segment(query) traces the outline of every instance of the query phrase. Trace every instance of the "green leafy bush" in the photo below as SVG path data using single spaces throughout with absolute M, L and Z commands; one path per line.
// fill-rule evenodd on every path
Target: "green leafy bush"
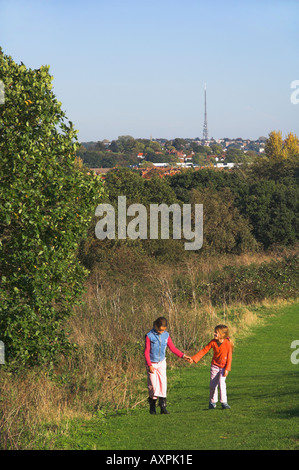
M 4 342 L 8 363 L 12 358 L 19 364 L 31 364 L 53 361 L 57 354 L 68 351 L 69 345 L 63 325 L 70 312 L 70 308 L 82 290 L 82 286 L 87 270 L 78 263 L 76 256 L 79 243 L 84 236 L 102 192 L 101 182 L 96 176 L 87 174 L 77 162 L 75 154 L 77 148 L 76 133 L 72 123 L 68 122 L 53 92 L 48 66 L 33 70 L 17 64 L 0 50 L 0 78 L 5 86 L 5 103 L 0 106 L 0 175 L 1 181 L 0 204 L 0 265 L 1 279 L 0 302 L 0 338 Z
M 220 305 L 224 303 L 230 304 L 234 302 L 241 302 L 247 304 L 262 301 L 263 299 L 288 298 L 296 297 L 298 294 L 299 276 L 298 255 L 278 262 L 263 263 L 260 265 L 252 264 L 248 266 L 234 267 L 236 266 L 225 266 L 221 272 L 217 272 L 212 274 L 208 282 L 204 282 L 198 285 L 197 292 L 201 297 L 209 297 L 213 305 Z

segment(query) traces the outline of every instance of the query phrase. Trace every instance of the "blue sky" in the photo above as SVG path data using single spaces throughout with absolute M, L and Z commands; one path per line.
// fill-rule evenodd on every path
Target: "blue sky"
M 68 117 L 79 131 L 79 141 L 113 140 L 122 135 L 131 135 L 136 138 L 202 138 L 204 111 L 204 84 L 207 83 L 208 123 L 209 136 L 218 139 L 223 137 L 256 139 L 274 130 L 281 130 L 284 136 L 290 132 L 299 133 L 299 106 L 291 103 L 291 82 L 299 79 L 298 45 L 299 41 L 299 0 L 294 0 L 121 0 L 0 0 L 0 44 L 5 54 L 12 56 L 16 62 L 23 61 L 27 67 L 36 68 L 49 64 L 53 80 L 54 91 Z

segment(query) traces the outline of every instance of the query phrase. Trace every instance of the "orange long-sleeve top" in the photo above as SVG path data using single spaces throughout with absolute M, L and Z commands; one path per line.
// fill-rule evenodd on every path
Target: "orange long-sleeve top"
M 213 339 L 202 349 L 196 354 L 192 358 L 195 363 L 197 363 L 212 347 L 214 352 L 212 360 L 212 364 L 229 371 L 231 370 L 232 354 L 232 348 L 229 339 L 225 339 L 219 346 L 215 339 Z

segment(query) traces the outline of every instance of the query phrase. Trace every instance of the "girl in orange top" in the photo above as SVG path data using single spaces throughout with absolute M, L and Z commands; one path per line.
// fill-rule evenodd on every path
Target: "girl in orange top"
M 215 327 L 214 334 L 214 339 L 210 341 L 207 345 L 191 358 L 192 359 L 187 361 L 191 363 L 193 362 L 197 363 L 212 347 L 214 351 L 211 367 L 210 390 L 210 394 L 209 409 L 214 409 L 218 400 L 218 386 L 220 391 L 220 401 L 223 409 L 227 409 L 231 407 L 227 404 L 226 382 L 226 378 L 231 368 L 233 344 L 229 336 L 229 331 L 227 325 L 220 324 Z

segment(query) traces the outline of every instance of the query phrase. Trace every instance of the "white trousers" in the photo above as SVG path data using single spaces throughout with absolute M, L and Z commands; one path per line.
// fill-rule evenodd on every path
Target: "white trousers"
M 149 373 L 149 368 L 147 365 L 147 381 L 149 396 L 151 398 L 156 399 L 160 397 L 166 398 L 167 388 L 166 365 L 166 358 L 162 361 L 157 363 L 151 363 L 154 368 L 154 373 Z
M 213 403 L 217 403 L 218 399 L 218 389 L 219 387 L 220 395 L 220 402 L 223 403 L 227 403 L 226 381 L 226 377 L 224 377 L 225 368 L 221 368 L 215 365 L 211 365 L 210 386 L 210 402 Z

